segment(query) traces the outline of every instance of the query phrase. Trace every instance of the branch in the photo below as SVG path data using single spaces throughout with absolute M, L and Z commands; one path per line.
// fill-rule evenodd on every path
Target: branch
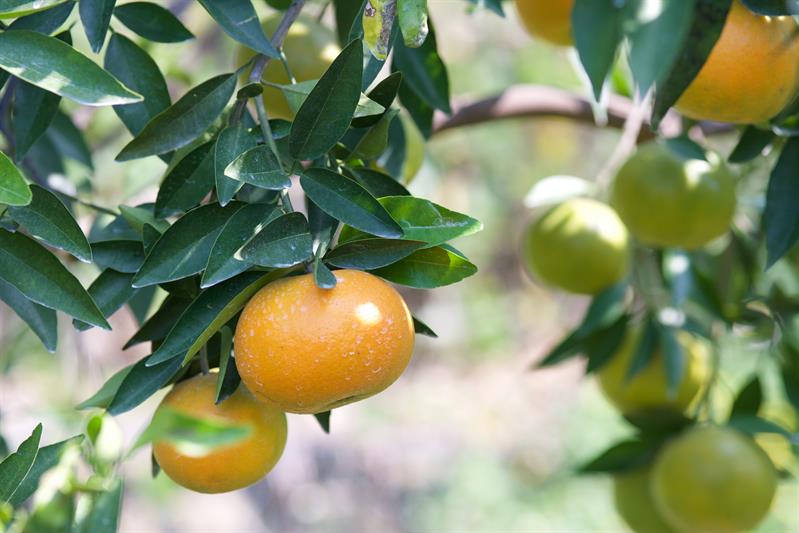
M 433 133 L 438 134 L 449 129 L 512 118 L 549 117 L 562 117 L 592 125 L 596 124 L 591 102 L 588 98 L 564 90 L 542 85 L 518 85 L 509 87 L 497 96 L 471 102 L 453 102 L 453 115 L 447 116 L 439 112 L 434 116 Z M 627 98 L 617 95 L 610 95 L 607 106 L 607 126 L 622 129 L 628 117 L 633 111 L 633 102 Z M 660 133 L 666 136 L 677 136 L 682 130 L 682 122 L 678 114 L 670 111 L 660 124 Z M 733 126 L 727 124 L 711 123 L 700 123 L 699 127 L 705 135 L 709 135 L 731 131 Z M 646 119 L 638 137 L 638 143 L 653 139 L 655 135 Z
M 283 17 L 272 37 L 271 42 L 275 49 L 280 50 L 287 34 L 291 26 L 296 20 L 304 6 L 306 0 L 293 0 Z M 256 60 L 248 78 L 250 82 L 259 82 L 262 76 L 263 72 L 271 58 L 260 53 L 256 58 Z

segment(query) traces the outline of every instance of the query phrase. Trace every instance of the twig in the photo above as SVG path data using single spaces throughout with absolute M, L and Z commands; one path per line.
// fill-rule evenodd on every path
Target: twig
M 272 37 L 271 42 L 274 47 L 279 50 L 282 48 L 282 44 L 291 26 L 295 21 L 299 15 L 305 3 L 305 0 L 293 0 L 283 17 Z M 256 58 L 248 79 L 251 82 L 259 82 L 266 67 L 271 58 L 260 53 Z
M 642 98 L 636 97 L 623 127 L 621 137 L 614 150 L 605 163 L 596 174 L 595 180 L 599 188 L 603 194 L 607 194 L 607 189 L 613 177 L 620 167 L 635 149 L 636 145 L 641 133 L 646 114 L 649 109 L 647 97 Z

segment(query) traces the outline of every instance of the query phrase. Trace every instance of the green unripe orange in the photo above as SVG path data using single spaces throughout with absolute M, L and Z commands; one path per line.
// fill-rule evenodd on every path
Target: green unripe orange
M 615 507 L 618 513 L 635 533 L 675 533 L 673 529 L 665 522 L 656 507 L 652 497 L 650 487 L 651 465 L 645 467 L 637 468 L 613 475 L 613 490 Z

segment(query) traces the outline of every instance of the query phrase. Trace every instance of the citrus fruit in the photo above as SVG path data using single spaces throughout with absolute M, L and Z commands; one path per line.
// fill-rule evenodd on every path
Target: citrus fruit
M 692 159 L 673 152 L 664 144 L 653 142 L 642 146 L 626 161 L 617 174 L 612 186 L 611 203 L 633 236 L 645 244 L 656 246 L 695 249 L 724 234 L 729 228 L 736 206 L 735 182 L 731 173 L 715 154 L 708 154 L 708 160 Z
M 603 203 L 588 198 L 573 198 L 552 207 L 530 225 L 524 239 L 524 254 L 528 268 L 544 282 L 571 292 L 589 294 L 595 294 L 622 280 L 628 271 L 629 254 L 627 230 L 614 210 Z
M 678 530 L 705 533 L 727 533 L 752 530 L 768 513 L 777 485 L 777 474 L 765 453 L 748 437 L 734 429 L 715 426 L 705 426 L 691 429 L 667 444 L 659 453 L 652 472 L 651 489 L 657 508 L 666 521 Z
M 627 379 L 629 369 L 640 343 L 640 328 L 630 328 L 617 353 L 598 371 L 597 375 L 601 389 L 610 402 L 626 415 L 637 415 L 648 412 L 684 412 L 691 407 L 703 391 L 709 378 L 709 350 L 706 344 L 686 331 L 677 332 L 677 341 L 681 345 L 684 360 L 683 373 L 676 391 L 670 395 L 664 360 L 658 347 L 649 360 L 648 364 L 631 379 Z
M 674 106 L 683 114 L 693 119 L 738 123 L 757 123 L 766 121 L 774 116 L 788 104 L 795 95 L 799 81 L 799 39 L 796 34 L 798 24 L 790 17 L 770 17 L 753 13 L 738 0 L 734 0 L 720 37 L 701 70 Z
M 520 17 L 527 30 L 534 36 L 539 37 L 557 45 L 568 46 L 573 45 L 571 16 L 574 0 L 516 0 L 516 6 Z
M 369 397 L 385 389 L 399 377 L 409 363 L 414 345 L 414 329 L 410 313 L 403 299 L 394 288 L 371 274 L 353 270 L 334 271 L 337 283 L 334 289 L 319 289 L 311 274 L 284 278 L 265 286 L 248 303 L 240 316 L 235 335 L 236 366 L 243 381 L 254 394 L 274 402 L 286 411 L 297 413 L 318 413 Z
M 217 373 L 199 375 L 177 384 L 162 401 L 158 409 L 167 407 L 194 417 L 218 420 L 251 427 L 251 433 L 241 441 L 219 447 L 204 456 L 186 455 L 166 440 L 153 442 L 153 453 L 162 470 L 174 481 L 184 487 L 201 493 L 214 493 L 227 492 L 248 486 L 258 481 L 272 469 L 281 457 L 287 439 L 287 424 L 285 414 L 274 405 L 257 401 L 250 392 L 241 386 L 228 398 L 219 404 L 215 405 Z
M 651 464 L 649 465 L 613 474 L 613 489 L 615 506 L 618 513 L 632 530 L 637 533 L 675 533 L 673 529 L 666 523 L 655 506 L 650 489 Z
M 341 51 L 334 32 L 311 17 L 302 14 L 290 27 L 282 48 L 296 82 L 301 82 L 319 79 Z M 280 89 L 265 86 L 263 96 L 268 118 L 293 119 L 294 114 Z M 290 80 L 282 62 L 278 60 L 270 60 L 263 74 L 262 79 L 269 82 L 279 84 L 289 84 Z M 282 15 L 276 14 L 265 19 L 262 24 L 267 35 L 271 37 L 281 21 Z M 255 54 L 250 48 L 240 47 L 238 52 L 237 59 L 239 65 L 243 64 Z

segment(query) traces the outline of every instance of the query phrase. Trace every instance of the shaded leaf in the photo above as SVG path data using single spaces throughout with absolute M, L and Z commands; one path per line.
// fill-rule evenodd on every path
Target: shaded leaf
M 234 159 L 224 170 L 224 175 L 234 180 L 268 190 L 281 190 L 289 188 L 291 184 L 290 176 L 282 167 L 276 156 L 267 145 L 259 145 L 249 149 Z
M 108 407 L 128 374 L 129 374 L 135 365 L 130 365 L 118 371 L 111 376 L 94 395 L 74 407 L 78 410 L 82 410 L 92 408 L 100 408 L 104 409 Z
M 420 241 L 385 239 L 375 238 L 358 240 L 341 245 L 328 253 L 325 257 L 325 262 L 340 268 L 348 268 L 362 270 L 371 270 L 387 266 L 407 257 L 427 244 Z
M 279 58 L 280 56 L 265 34 L 250 0 L 199 0 L 200 3 L 219 24 L 226 33 L 235 40 L 263 55 L 273 58 Z
M 756 375 L 743 387 L 735 399 L 731 411 L 730 417 L 732 418 L 743 415 L 757 415 L 763 401 L 763 390 L 759 379 Z
M 38 424 L 30 436 L 20 444 L 19 448 L 13 453 L 0 462 L 0 502 L 7 502 L 12 498 L 31 469 L 37 456 L 42 430 L 42 425 Z
M 243 260 L 260 266 L 279 268 L 291 267 L 309 259 L 313 254 L 313 244 L 306 218 L 300 213 L 294 212 L 278 217 L 268 224 L 241 249 L 240 254 Z
M 226 168 L 237 158 L 245 152 L 258 145 L 259 136 L 257 132 L 239 124 L 223 129 L 217 138 L 214 150 L 214 173 L 217 196 L 220 205 L 224 206 L 231 201 L 244 183 L 227 177 L 225 173 Z
M 761 129 L 755 126 L 747 126 L 734 149 L 727 159 L 731 163 L 742 163 L 747 162 L 761 155 L 767 146 L 769 146 L 776 136 L 771 130 Z
M 392 70 L 401 72 L 403 76 L 403 86 L 407 85 L 416 95 L 432 108 L 441 110 L 447 114 L 451 113 L 449 80 L 446 66 L 437 51 L 436 33 L 430 24 L 430 31 L 423 45 L 418 48 L 410 48 L 400 41 L 395 43 Z
M 193 34 L 182 24 L 178 18 L 167 9 L 151 2 L 131 2 L 116 7 L 113 13 L 115 17 L 132 31 L 149 40 L 155 42 L 172 43 L 185 41 L 194 38 Z
M 56 314 L 54 310 L 35 303 L 29 300 L 17 289 L 9 283 L 0 278 L 0 300 L 10 307 L 31 329 L 39 338 L 50 353 L 54 352 L 57 345 L 58 324 Z
M 331 415 L 331 411 L 325 411 L 325 412 L 313 414 L 322 429 L 326 433 L 330 434 Z
M 136 291 L 131 285 L 133 274 L 127 274 L 118 272 L 110 269 L 106 269 L 101 273 L 89 287 L 88 292 L 92 297 L 106 318 L 110 317 L 133 297 Z M 77 320 L 73 320 L 73 324 L 80 332 L 89 329 L 90 325 Z
M 25 82 L 20 82 L 15 86 L 12 111 L 14 131 L 14 136 L 16 143 L 15 157 L 17 161 L 21 161 L 35 143 L 45 132 L 55 117 L 62 97 Z
M 103 46 L 113 12 L 116 0 L 80 0 L 79 5 L 79 10 L 81 21 L 92 50 L 95 53 L 99 53 Z
M 145 364 L 149 358 L 145 357 L 131 367 L 130 371 L 125 375 L 107 409 L 110 414 L 115 416 L 131 410 L 139 405 L 168 383 L 181 369 L 180 359 L 174 359 L 152 367 Z
M 389 266 L 371 271 L 372 273 L 392 282 L 410 287 L 430 289 L 455 283 L 477 273 L 477 267 L 462 257 L 441 247 L 420 249 L 407 257 Z
M 172 328 L 177 320 L 192 302 L 192 300 L 180 296 L 170 295 L 165 300 L 159 309 L 149 318 L 144 322 L 140 328 L 122 348 L 126 349 L 137 344 L 149 341 L 158 341 L 164 339 Z
M 776 165 L 772 170 L 767 189 L 763 223 L 766 235 L 767 261 L 767 268 L 771 267 L 779 259 L 790 250 L 799 238 L 799 212 L 795 205 L 795 199 L 799 197 L 799 182 L 796 178 L 796 172 L 799 167 L 799 137 L 791 137 L 785 145 Z
M 176 164 L 169 171 L 160 186 L 155 204 L 155 217 L 164 218 L 181 212 L 185 212 L 197 206 L 208 195 L 214 184 L 214 155 L 212 151 L 215 143 L 209 142 L 194 149 Z
M 427 336 L 433 338 L 438 338 L 438 335 L 425 323 L 416 317 L 412 317 L 414 326 L 415 334 Z
M 638 440 L 629 440 L 614 445 L 586 464 L 580 467 L 579 471 L 583 473 L 617 473 L 643 466 L 652 460 L 657 450 L 657 446 L 650 442 Z
M 128 240 L 113 240 L 93 243 L 91 245 L 94 263 L 101 269 L 112 269 L 119 272 L 126 273 L 136 273 L 141 267 L 145 258 L 142 243 L 138 241 Z

